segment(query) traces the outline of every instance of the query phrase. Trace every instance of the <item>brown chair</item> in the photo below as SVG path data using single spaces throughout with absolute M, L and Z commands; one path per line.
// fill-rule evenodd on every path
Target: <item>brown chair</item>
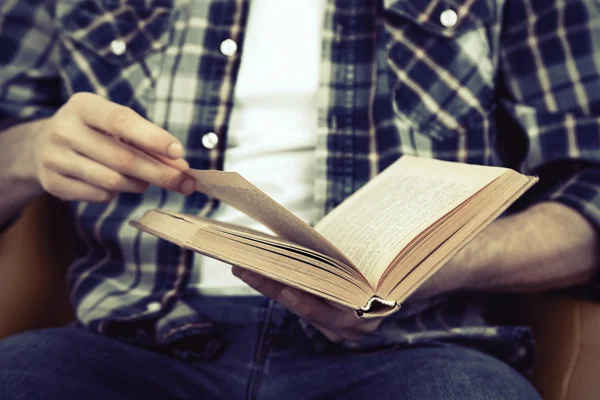
M 65 276 L 66 270 L 72 259 L 72 232 L 70 228 L 70 220 L 65 204 L 49 196 L 42 196 L 25 209 L 18 221 L 0 236 L 0 338 L 31 329 L 63 325 L 73 320 L 73 313 L 69 301 Z
M 28 330 L 63 325 L 73 320 L 73 313 L 68 300 L 65 276 L 66 268 L 72 259 L 72 237 L 69 224 L 70 220 L 64 204 L 48 196 L 43 196 L 28 207 L 16 224 L 0 236 L 0 338 Z M 598 398 L 600 391 L 600 380 L 595 375 L 600 368 L 600 304 L 544 295 L 526 296 L 519 304 L 522 319 L 533 328 L 538 347 L 537 362 L 531 379 L 545 400 L 585 400 Z
M 600 304 L 596 303 L 546 295 L 527 296 L 527 301 L 521 302 L 520 315 L 523 322 L 532 327 L 537 345 L 537 357 L 532 380 L 544 399 L 549 400 L 585 400 L 598 399 L 600 395 L 600 380 L 597 374 L 600 370 Z

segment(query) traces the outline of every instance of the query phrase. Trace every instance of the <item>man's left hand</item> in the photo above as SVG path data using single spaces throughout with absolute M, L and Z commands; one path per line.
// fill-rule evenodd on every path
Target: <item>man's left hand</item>
M 306 292 L 288 286 L 236 266 L 232 267 L 232 273 L 259 292 L 283 305 L 294 314 L 310 323 L 318 329 L 330 340 L 334 342 L 351 341 L 358 341 L 367 334 L 377 329 L 384 318 L 368 319 L 360 319 L 354 310 L 322 299 Z

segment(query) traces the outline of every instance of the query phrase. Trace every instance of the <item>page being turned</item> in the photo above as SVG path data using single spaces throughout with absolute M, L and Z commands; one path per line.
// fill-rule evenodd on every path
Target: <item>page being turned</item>
M 306 223 L 237 173 L 214 170 L 198 170 L 190 169 L 185 172 L 195 178 L 197 183 L 196 190 L 222 201 L 243 212 L 257 221 L 265 225 L 280 237 L 332 257 L 350 266 L 352 265 L 348 258 L 319 233 Z

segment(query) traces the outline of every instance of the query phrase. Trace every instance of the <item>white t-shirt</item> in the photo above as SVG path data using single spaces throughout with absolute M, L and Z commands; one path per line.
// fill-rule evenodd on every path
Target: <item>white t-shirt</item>
M 321 37 L 325 0 L 252 0 L 245 39 L 243 44 L 241 64 L 234 94 L 234 104 L 230 121 L 225 156 L 224 170 L 236 171 L 302 219 L 311 224 L 316 222 L 316 209 L 314 203 L 314 160 L 316 144 L 317 112 L 316 99 L 318 87 Z M 192 282 L 196 282 L 201 292 L 208 295 L 232 295 L 253 294 L 257 293 L 231 274 L 230 266 L 219 261 L 196 254 L 195 258 L 200 276 L 192 276 Z M 266 228 L 230 206 L 222 204 L 210 217 L 268 232 Z

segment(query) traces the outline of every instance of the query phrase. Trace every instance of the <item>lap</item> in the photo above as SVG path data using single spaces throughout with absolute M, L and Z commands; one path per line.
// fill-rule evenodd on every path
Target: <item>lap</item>
M 5 399 L 21 398 L 28 399 L 118 399 L 191 398 L 193 394 L 206 394 L 197 398 L 215 398 L 201 385 L 202 377 L 179 360 L 115 340 L 91 333 L 81 328 L 68 327 L 27 332 L 0 341 L 0 398 Z
M 292 386 L 284 389 L 289 393 L 301 393 L 305 394 L 286 398 L 317 398 L 356 399 L 369 398 L 414 400 L 451 399 L 468 400 L 472 399 L 501 400 L 521 399 L 528 400 L 539 400 L 540 396 L 524 376 L 505 363 L 491 356 L 469 348 L 456 346 L 440 347 L 435 346 L 388 351 L 383 353 L 354 355 L 339 357 L 330 357 L 313 362 L 307 359 L 305 365 L 290 367 L 295 369 L 294 379 L 288 381 Z M 282 375 L 288 375 L 283 364 L 272 368 L 280 370 Z M 278 394 L 272 393 L 264 398 L 279 398 Z M 277 373 L 270 373 L 272 379 L 277 380 Z
M 519 399 L 536 400 L 541 398 L 524 376 L 505 363 L 489 355 L 464 347 L 451 346 L 442 348 L 428 348 L 408 350 L 397 360 L 390 356 L 387 360 L 388 366 L 388 379 L 392 377 L 399 381 L 395 389 L 402 392 L 401 396 L 393 398 L 412 399 L 457 399 L 466 400 L 471 399 L 504 400 Z M 385 379 L 382 377 L 377 384 L 385 385 Z M 393 385 L 388 384 L 393 389 Z
M 71 399 L 85 398 L 89 400 L 112 398 L 142 399 L 179 398 L 243 398 L 248 384 L 256 384 L 256 371 L 265 368 L 255 393 L 259 399 L 284 398 L 369 398 L 421 400 L 436 399 L 540 399 L 535 391 L 523 376 L 509 366 L 492 357 L 464 347 L 425 347 L 390 351 L 376 354 L 328 355 L 313 353 L 306 348 L 267 358 L 265 366 L 251 366 L 235 357 L 213 363 L 185 363 L 175 358 L 97 335 L 80 328 L 70 327 L 29 332 L 0 341 L 0 398 Z M 234 364 L 243 364 L 238 370 Z

